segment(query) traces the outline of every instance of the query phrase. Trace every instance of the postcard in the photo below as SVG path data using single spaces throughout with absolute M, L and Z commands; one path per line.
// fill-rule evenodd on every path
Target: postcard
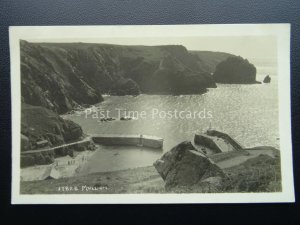
M 143 25 L 83 26 L 10 26 L 10 39 L 12 100 L 12 204 L 61 204 L 186 203 L 240 203 L 295 202 L 294 194 L 291 131 L 290 92 L 290 24 L 222 24 L 218 25 Z

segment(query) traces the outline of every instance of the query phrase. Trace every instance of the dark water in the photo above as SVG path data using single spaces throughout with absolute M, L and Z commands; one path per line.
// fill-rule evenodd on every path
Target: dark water
M 152 135 L 164 138 L 164 152 L 169 150 L 174 146 L 184 140 L 193 140 L 194 133 L 203 132 L 210 126 L 214 129 L 220 130 L 230 134 L 246 147 L 262 145 L 270 145 L 279 148 L 277 84 L 277 78 L 271 74 L 273 81 L 269 84 L 241 85 L 234 85 L 218 84 L 218 88 L 211 89 L 206 93 L 202 95 L 184 95 L 180 96 L 162 95 L 141 95 L 136 97 L 130 96 L 107 96 L 102 104 L 95 105 L 100 108 L 93 108 L 95 112 L 100 110 L 104 112 L 111 111 L 109 116 L 118 117 L 118 109 L 139 112 L 145 111 L 146 118 L 138 118 L 134 120 L 126 121 L 100 122 L 100 118 L 92 118 L 92 115 L 100 115 L 96 113 L 91 113 L 87 117 L 85 113 L 65 116 L 81 125 L 87 134 L 139 134 Z M 81 173 L 86 173 L 116 170 L 151 165 L 154 161 L 160 157 L 163 152 L 139 148 L 101 147 L 83 168 Z M 195 117 L 189 118 L 175 118 L 174 111 L 184 111 L 184 117 L 190 112 L 202 112 Z M 161 118 L 156 114 L 154 115 L 153 109 L 157 109 L 158 112 L 172 112 L 172 118 Z M 264 76 L 257 76 L 257 80 L 262 80 Z

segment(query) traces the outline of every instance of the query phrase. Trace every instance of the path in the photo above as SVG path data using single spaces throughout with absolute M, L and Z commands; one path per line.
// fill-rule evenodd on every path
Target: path
M 91 138 L 90 137 L 86 137 L 86 138 L 80 141 L 69 143 L 58 146 L 57 146 L 50 148 L 45 149 L 31 150 L 22 152 L 21 154 L 26 154 L 35 153 L 42 152 L 51 151 L 53 150 L 62 148 L 70 146 L 79 144 L 87 142 L 91 140 Z

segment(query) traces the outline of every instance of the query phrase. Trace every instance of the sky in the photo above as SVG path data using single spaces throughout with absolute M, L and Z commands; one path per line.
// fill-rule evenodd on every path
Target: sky
M 35 40 L 27 40 L 34 42 L 76 42 L 99 43 L 113 44 L 124 45 L 144 45 L 148 46 L 163 45 L 183 45 L 189 50 L 214 51 L 224 52 L 242 56 L 242 57 L 250 59 L 254 58 L 265 59 L 276 59 L 277 56 L 276 39 L 274 36 L 232 36 L 234 37 L 226 36 L 220 36 L 206 37 L 200 36 L 198 37 L 158 37 L 140 38 L 142 37 L 134 38 L 136 37 L 130 38 L 125 37 L 123 38 L 104 38 L 82 39 L 78 39 L 74 38 L 70 39 L 63 39 Z

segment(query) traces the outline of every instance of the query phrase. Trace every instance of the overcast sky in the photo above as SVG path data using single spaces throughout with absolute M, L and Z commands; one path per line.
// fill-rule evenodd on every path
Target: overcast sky
M 198 50 L 217 51 L 230 53 L 241 56 L 245 58 L 263 58 L 274 59 L 277 57 L 276 38 L 272 36 L 245 36 L 225 37 L 219 36 L 209 37 L 205 37 L 173 37 L 165 38 L 167 37 L 159 38 L 114 38 L 72 39 L 59 39 L 43 40 L 43 42 L 78 42 L 101 43 L 113 44 L 126 45 L 145 45 L 149 46 L 162 45 L 168 45 L 172 44 L 177 45 L 183 45 L 189 50 Z M 28 40 L 34 42 L 41 42 L 41 40 Z

